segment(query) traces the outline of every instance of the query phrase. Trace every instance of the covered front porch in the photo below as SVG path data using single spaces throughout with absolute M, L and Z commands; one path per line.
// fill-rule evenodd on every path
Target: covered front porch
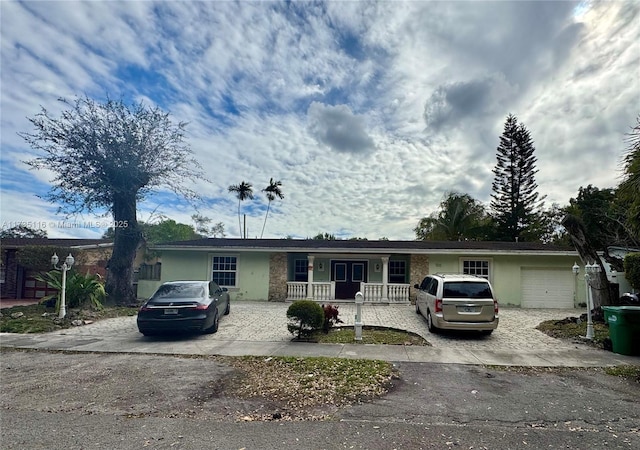
M 362 292 L 365 303 L 398 304 L 410 304 L 410 286 L 406 277 L 408 262 L 403 256 L 355 255 L 321 255 L 307 254 L 303 260 L 300 254 L 290 256 L 289 262 L 292 269 L 287 284 L 287 301 L 291 301 L 307 299 L 316 301 L 337 303 L 354 301 L 356 292 Z

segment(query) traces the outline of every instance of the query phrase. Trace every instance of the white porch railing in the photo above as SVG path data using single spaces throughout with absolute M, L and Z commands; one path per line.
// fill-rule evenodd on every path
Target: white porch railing
M 381 302 L 388 303 L 409 303 L 409 284 L 387 284 L 387 296 L 385 300 L 383 289 L 384 285 L 381 283 L 361 283 L 361 290 L 364 295 L 364 301 L 370 303 L 377 303 Z M 330 301 L 335 300 L 335 282 L 312 282 L 312 294 L 311 298 L 316 301 Z M 287 301 L 303 300 L 309 298 L 307 294 L 308 282 L 287 282 Z
M 327 301 L 335 299 L 335 282 L 314 282 L 312 285 L 313 294 L 312 297 L 315 301 Z
M 312 285 L 312 294 L 311 298 L 317 301 L 328 301 L 335 298 L 335 282 L 314 282 Z M 308 282 L 287 282 L 287 300 L 295 301 L 296 300 L 301 300 L 309 298 L 307 294 L 308 288 Z
M 387 299 L 384 298 L 384 285 L 381 283 L 361 283 L 361 290 L 364 295 L 364 301 L 373 303 L 377 302 L 400 303 L 409 303 L 410 300 L 409 295 L 410 284 L 405 284 L 391 283 L 387 284 Z
M 287 300 L 291 300 L 293 301 L 298 300 L 302 300 L 307 298 L 307 290 L 308 282 L 287 282 Z

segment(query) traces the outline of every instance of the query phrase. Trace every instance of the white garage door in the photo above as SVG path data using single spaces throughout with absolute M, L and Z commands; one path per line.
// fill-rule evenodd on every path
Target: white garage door
M 551 269 L 521 269 L 522 308 L 573 308 L 574 284 L 574 277 L 570 270 L 561 269 L 557 270 Z

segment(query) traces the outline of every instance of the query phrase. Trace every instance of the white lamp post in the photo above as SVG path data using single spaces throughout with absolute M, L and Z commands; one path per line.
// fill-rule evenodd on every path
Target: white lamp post
M 594 338 L 594 331 L 592 319 L 592 309 L 593 305 L 592 296 L 591 286 L 590 285 L 591 277 L 599 272 L 599 266 L 594 262 L 593 264 L 589 264 L 585 265 L 585 278 L 587 293 L 587 329 L 585 338 L 591 340 Z
M 58 267 L 59 258 L 55 252 L 51 259 L 51 263 L 56 270 L 62 270 L 62 278 L 61 301 L 60 308 L 58 317 L 62 319 L 66 316 L 66 272 L 71 268 L 75 261 L 72 255 L 70 254 L 66 257 L 65 261 L 61 267 Z

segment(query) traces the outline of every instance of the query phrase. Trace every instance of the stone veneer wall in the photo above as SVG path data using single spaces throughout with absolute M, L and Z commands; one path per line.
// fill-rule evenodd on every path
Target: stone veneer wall
M 287 295 L 287 253 L 273 253 L 270 255 L 269 272 L 269 282 L 268 301 L 277 302 L 285 302 Z
M 418 255 L 412 254 L 410 261 L 410 300 L 412 304 L 415 304 L 416 296 L 415 288 L 413 286 L 420 283 L 429 272 L 429 259 L 428 255 Z

